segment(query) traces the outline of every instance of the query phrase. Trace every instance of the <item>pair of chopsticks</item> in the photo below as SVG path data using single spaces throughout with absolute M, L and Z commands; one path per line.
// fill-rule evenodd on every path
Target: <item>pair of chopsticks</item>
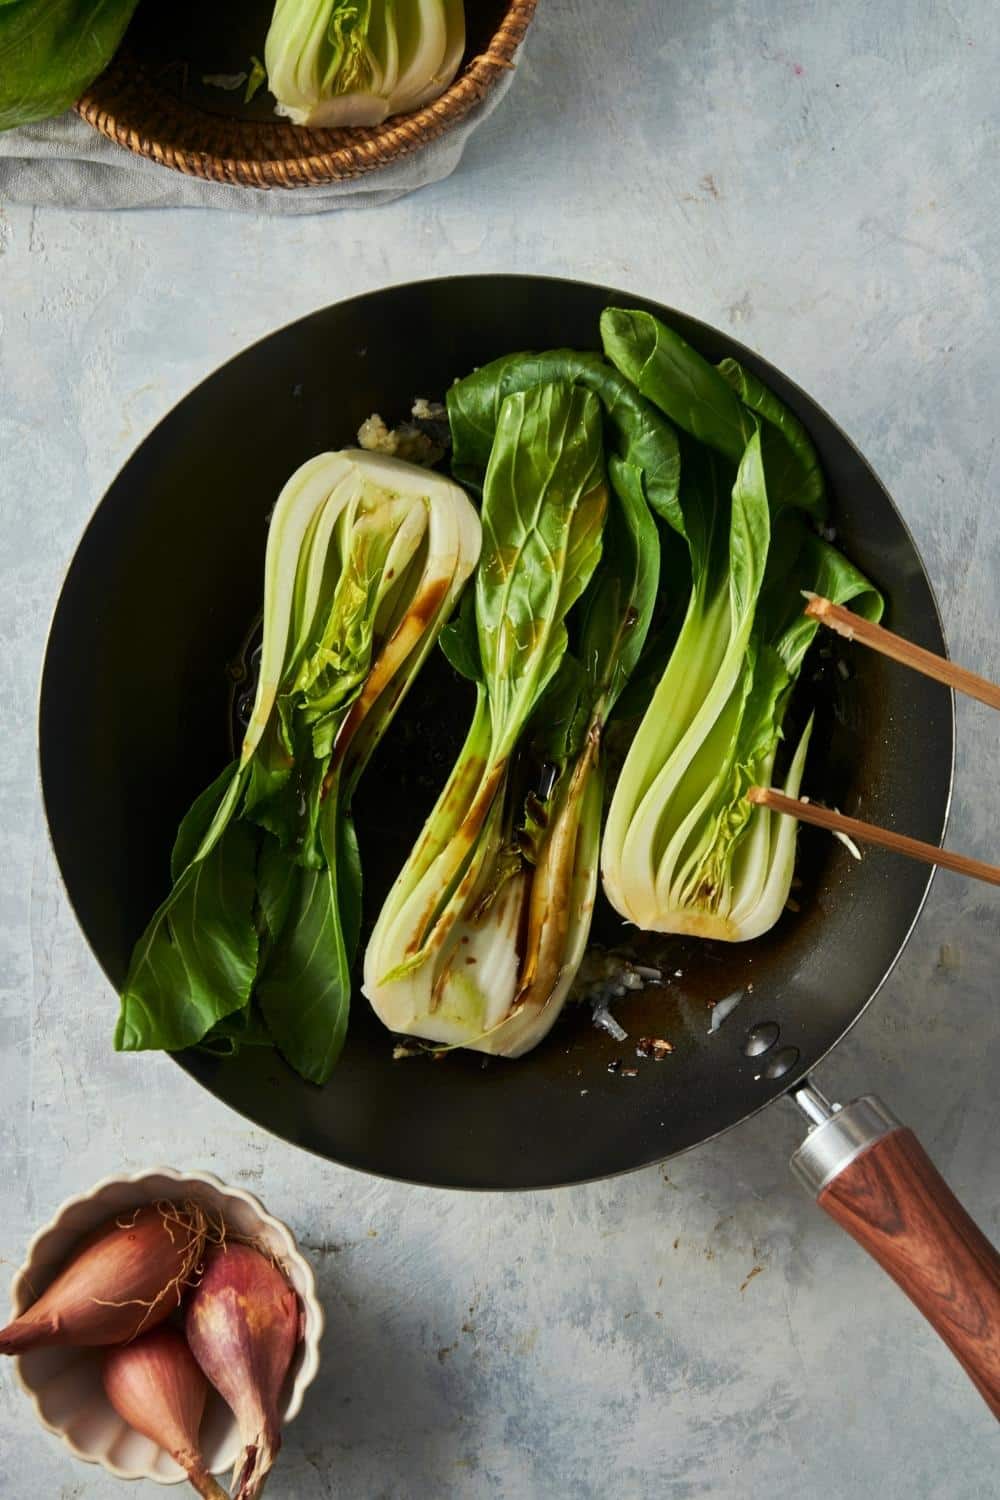
M 849 640 L 855 640 L 900 663 L 1000 711 L 1000 686 L 944 659 L 822 597 L 809 594 L 805 613 Z M 1000 867 L 967 857 L 781 793 L 769 787 L 751 786 L 747 795 L 750 802 L 792 815 L 806 823 L 865 842 L 996 885 L 1000 885 Z

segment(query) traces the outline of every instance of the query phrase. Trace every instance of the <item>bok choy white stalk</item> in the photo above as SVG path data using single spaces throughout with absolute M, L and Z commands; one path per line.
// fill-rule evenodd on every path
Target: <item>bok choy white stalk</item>
M 515 391 L 499 402 L 483 491 L 483 551 L 473 593 L 446 637 L 449 658 L 477 684 L 476 708 L 463 751 L 376 923 L 365 957 L 364 991 L 391 1030 L 514 1057 L 534 1046 L 553 1024 L 586 946 L 597 879 L 603 778 L 600 734 L 622 681 L 618 660 L 639 653 L 656 587 L 656 536 L 638 478 L 610 533 L 600 578 L 591 584 L 601 552 L 608 502 L 599 400 L 583 388 L 562 380 Z M 448 402 L 461 407 L 463 381 Z
M 681 451 L 680 511 L 690 559 L 690 601 L 678 638 L 627 755 L 610 807 L 602 850 L 605 893 L 621 914 L 645 929 L 738 941 L 754 938 L 773 926 L 786 902 L 793 874 L 796 822 L 746 801 L 749 785 L 772 780 L 788 701 L 817 624 L 802 615 L 801 589 L 823 592 L 873 620 L 881 616 L 882 599 L 867 580 L 814 530 L 826 511 L 818 457 L 798 420 L 753 376 L 731 360 L 713 368 L 676 334 L 645 313 L 609 309 L 601 319 L 605 352 L 619 370 L 684 432 Z M 787 794 L 798 795 L 812 722 L 803 731 L 784 778 Z
M 115 1042 L 118 1050 L 177 1049 L 204 1042 L 224 1051 L 245 1044 L 274 1044 L 304 1078 L 325 1082 L 344 1044 L 351 988 L 350 968 L 360 925 L 361 873 L 350 810 L 352 789 L 446 620 L 479 555 L 480 520 L 461 487 L 437 474 L 363 451 L 322 454 L 303 465 L 283 489 L 271 519 L 265 566 L 263 641 L 255 704 L 238 759 L 198 798 L 181 825 L 172 856 L 173 888 L 136 946 L 125 986 Z
M 456 75 L 465 47 L 464 0 L 277 0 L 265 47 L 265 63 L 271 90 L 278 102 L 277 111 L 299 124 L 315 127 L 371 126 L 394 114 L 419 109 L 442 93 Z

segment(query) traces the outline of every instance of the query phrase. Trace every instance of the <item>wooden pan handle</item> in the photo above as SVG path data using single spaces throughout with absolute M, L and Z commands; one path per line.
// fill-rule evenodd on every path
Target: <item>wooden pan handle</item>
M 962 1365 L 996 1417 L 1000 1418 L 1000 1256 L 952 1193 L 911 1130 L 900 1125 L 878 1101 L 868 1097 L 836 1111 L 814 1129 L 792 1162 L 796 1172 L 816 1191 L 818 1204 L 884 1268 L 933 1326 Z

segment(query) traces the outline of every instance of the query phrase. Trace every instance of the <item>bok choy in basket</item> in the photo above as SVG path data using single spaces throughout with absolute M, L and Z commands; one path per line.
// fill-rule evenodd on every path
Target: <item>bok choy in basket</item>
M 268 85 L 277 102 L 276 111 L 299 125 L 314 127 L 372 126 L 397 113 L 419 110 L 446 91 L 458 71 L 465 48 L 465 0 L 277 0 L 265 39 L 262 30 L 258 46 L 265 54 Z M 110 63 L 122 41 L 139 0 L 0 0 L 0 131 L 45 118 L 68 109 Z M 248 100 L 264 72 L 254 58 Z M 164 47 L 169 45 L 169 8 L 164 6 Z
M 277 0 L 266 43 L 265 60 L 269 85 L 278 102 L 277 111 L 297 124 L 314 127 L 375 126 L 393 114 L 419 109 L 442 93 L 455 77 L 465 48 L 464 0 L 328 0 Z

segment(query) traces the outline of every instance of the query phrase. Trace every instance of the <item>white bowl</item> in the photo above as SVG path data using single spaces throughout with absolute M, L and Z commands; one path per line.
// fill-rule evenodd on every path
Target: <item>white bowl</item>
M 300 1253 L 290 1228 L 267 1212 L 256 1197 L 242 1189 L 228 1187 L 211 1174 L 158 1167 L 127 1176 L 105 1178 L 89 1192 L 64 1201 L 49 1224 L 35 1235 L 11 1287 L 12 1316 L 18 1316 L 40 1295 L 66 1261 L 75 1243 L 86 1233 L 121 1212 L 158 1200 L 192 1200 L 223 1220 L 230 1232 L 260 1241 L 276 1259 L 301 1301 L 305 1326 L 283 1392 L 281 1406 L 283 1424 L 299 1413 L 305 1391 L 317 1373 L 324 1314 L 317 1297 L 313 1270 Z M 16 1370 L 42 1424 L 61 1437 L 77 1458 L 99 1464 L 119 1479 L 150 1479 L 163 1485 L 183 1482 L 185 1475 L 168 1453 L 124 1423 L 105 1397 L 101 1376 L 102 1350 L 51 1348 L 27 1352 L 15 1359 Z M 201 1431 L 201 1447 L 208 1469 L 217 1474 L 233 1467 L 241 1447 L 234 1417 L 217 1393 L 210 1391 Z

